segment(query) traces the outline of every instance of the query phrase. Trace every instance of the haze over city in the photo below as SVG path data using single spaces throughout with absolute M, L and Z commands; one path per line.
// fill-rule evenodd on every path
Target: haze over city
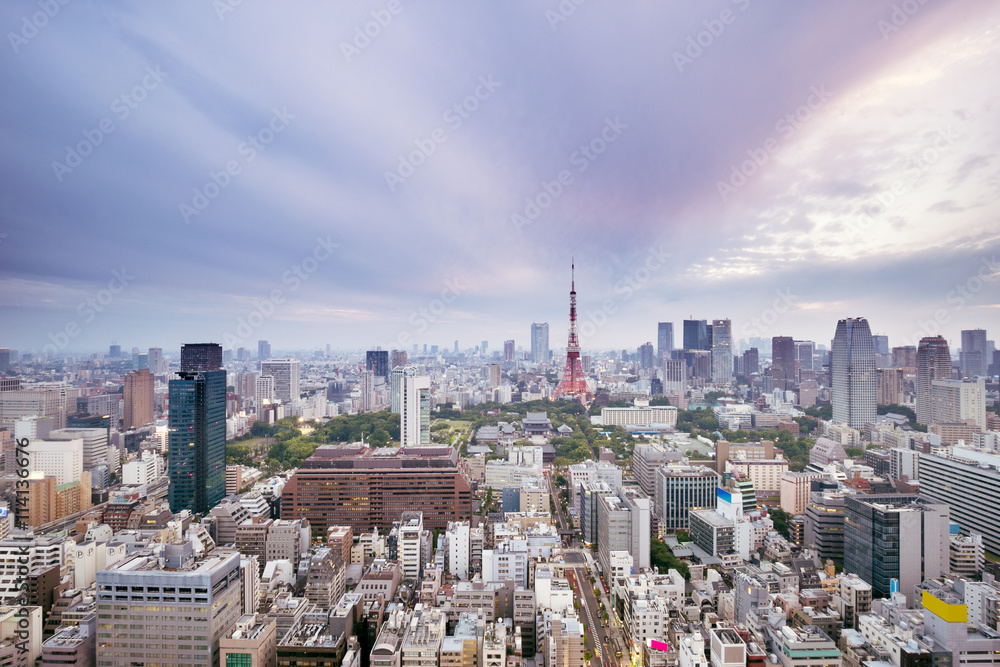
M 380 5 L 201 3 L 67 3 L 35 27 L 33 2 L 3 3 L 0 22 L 8 31 L 0 72 L 12 95 L 0 108 L 0 340 L 24 352 L 105 350 L 109 342 L 176 350 L 186 340 L 269 339 L 282 349 L 391 347 L 404 334 L 418 344 L 526 343 L 531 321 L 550 322 L 554 346 L 564 341 L 570 260 L 575 256 L 577 284 L 584 348 L 632 348 L 653 337 L 655 321 L 729 317 L 735 340 L 789 334 L 829 344 L 838 318 L 863 316 L 896 346 L 939 331 L 956 347 L 960 330 L 995 323 L 998 305 L 997 61 L 1000 9 L 988 3 L 915 3 L 904 11 L 891 2 L 776 6 L 743 0 L 681 7 L 652 2 L 441 5 L 401 2 L 392 13 Z M 260 310 L 267 316 L 244 338 L 239 323 Z

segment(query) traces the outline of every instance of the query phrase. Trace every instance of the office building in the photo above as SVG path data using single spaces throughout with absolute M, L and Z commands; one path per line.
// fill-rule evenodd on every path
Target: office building
M 262 419 L 265 412 L 263 408 L 275 402 L 274 382 L 274 378 L 268 375 L 261 375 L 256 377 L 254 393 L 258 419 Z
M 815 343 L 812 341 L 806 341 L 794 340 L 795 350 L 795 381 L 799 382 L 805 377 L 812 377 L 811 372 L 814 366 L 815 348 Z
M 300 398 L 300 362 L 295 359 L 275 359 L 261 362 L 261 374 L 271 376 L 274 380 L 274 387 L 275 399 L 287 404 Z
M 878 372 L 878 405 L 899 405 L 903 404 L 903 371 L 899 368 L 879 368 Z
M 647 342 L 638 348 L 638 353 L 637 355 L 640 368 L 644 370 L 650 370 L 654 368 L 656 359 L 655 350 L 652 342 Z
M 741 357 L 742 371 L 744 375 L 749 376 L 760 372 L 759 353 L 758 348 L 753 347 L 743 352 Z
M 547 363 L 551 361 L 551 355 L 549 345 L 549 327 L 548 323 L 532 323 L 531 328 L 531 359 L 536 363 Z
M 10 349 L 5 347 L 0 349 L 0 374 L 5 374 L 11 371 L 10 355 Z
M 875 421 L 877 402 L 877 376 L 873 341 L 867 320 L 863 318 L 849 318 L 839 320 L 834 338 L 831 359 L 831 371 L 832 381 L 831 400 L 833 408 L 832 422 L 846 424 L 855 429 L 863 429 L 865 425 Z
M 684 456 L 678 451 L 667 445 L 654 443 L 637 443 L 633 449 L 632 466 L 633 477 L 646 494 L 652 497 L 654 493 L 656 469 L 661 465 L 672 462 L 680 462 Z
M 82 469 L 87 471 L 91 470 L 101 462 L 107 462 L 108 456 L 108 428 L 79 428 L 73 427 L 49 431 L 48 440 L 82 440 Z
M 360 372 L 359 377 L 359 403 L 358 408 L 360 412 L 369 412 L 375 410 L 377 402 L 377 398 L 375 390 L 375 373 L 371 370 L 365 370 Z
M 417 368 L 413 366 L 404 366 L 394 366 L 390 373 L 390 409 L 393 414 L 401 414 L 403 401 L 403 397 L 404 377 L 415 377 L 417 372 Z
M 793 338 L 788 336 L 774 336 L 772 340 L 772 356 L 771 373 L 774 388 L 784 390 L 794 390 L 796 380 L 796 346 Z
M 659 466 L 654 472 L 654 510 L 663 530 L 672 532 L 689 529 L 689 516 L 692 511 L 715 508 L 716 502 L 716 490 L 719 486 L 722 478 L 717 472 L 705 466 L 672 464 Z
M 917 346 L 900 346 L 892 348 L 892 366 L 905 369 L 909 373 L 914 373 L 917 366 Z
M 732 343 L 731 320 L 714 320 L 712 326 L 712 343 L 711 347 L 712 371 L 712 382 L 716 384 L 730 384 L 733 379 L 734 366 L 733 361 Z
M 954 447 L 950 456 L 921 455 L 919 461 L 920 493 L 935 502 L 944 503 L 949 507 L 952 520 L 959 524 L 962 534 L 976 533 L 982 535 L 985 549 L 993 553 L 1000 553 L 1000 524 L 997 520 L 997 509 L 1000 505 L 1000 456 L 966 448 Z
M 51 428 L 60 429 L 66 427 L 67 415 L 76 411 L 76 403 L 81 393 L 81 389 L 62 384 L 48 384 L 34 389 L 16 389 L 0 391 L 0 423 L 13 422 L 25 417 L 52 418 Z
M 805 513 L 804 532 L 805 546 L 816 549 L 821 559 L 831 559 L 842 562 L 844 555 L 845 494 L 837 491 L 816 491 L 811 493 L 811 497 Z
M 892 367 L 892 356 L 887 335 L 879 334 L 873 334 L 873 344 L 875 349 L 876 361 L 876 365 L 878 369 Z
M 502 383 L 502 368 L 500 364 L 490 364 L 488 368 L 489 387 L 494 388 L 499 387 Z
M 638 402 L 634 407 L 604 407 L 601 412 L 602 424 L 606 426 L 650 426 L 655 424 L 671 428 L 676 426 L 678 411 L 676 407 L 668 405 L 664 406 L 649 406 L 646 401 Z
M 147 369 L 129 372 L 125 377 L 123 391 L 124 405 L 122 419 L 122 427 L 125 431 L 151 424 L 154 418 L 154 375 Z
M 505 340 L 503 346 L 503 361 L 509 363 L 514 361 L 515 353 L 515 345 L 514 340 Z
M 251 612 L 239 618 L 234 628 L 219 640 L 220 655 L 219 667 L 277 667 L 276 646 L 277 642 L 276 631 L 277 623 L 275 618 Z
M 28 467 L 31 472 L 37 472 L 55 477 L 57 485 L 63 485 L 80 480 L 84 469 L 83 439 L 78 437 L 69 439 L 51 440 L 36 439 L 31 441 L 27 447 L 29 463 Z
M 213 552 L 202 559 L 194 559 L 192 542 L 164 545 L 162 561 L 149 551 L 141 551 L 97 573 L 98 629 L 98 664 L 113 667 L 131 667 L 135 665 L 218 665 L 220 641 L 234 626 L 241 615 L 240 553 Z
M 270 343 L 266 340 L 258 340 L 258 353 L 257 357 L 258 361 L 262 361 L 267 360 L 271 358 L 271 347 Z
M 809 503 L 810 495 L 811 480 L 820 477 L 819 473 L 786 471 L 781 475 L 780 484 L 780 505 L 781 509 L 791 515 L 797 515 L 804 514 Z
M 931 424 L 951 424 L 964 423 L 973 425 L 981 431 L 986 431 L 986 397 L 985 378 L 979 377 L 975 379 L 934 379 L 931 384 Z
M 423 514 L 419 511 L 408 511 L 402 513 L 398 522 L 394 522 L 394 530 L 396 534 L 396 561 L 400 564 L 402 579 L 412 581 L 419 581 L 422 575 L 423 560 L 421 545 L 424 531 Z
M 927 500 L 916 495 L 884 494 L 847 497 L 845 502 L 844 541 L 844 570 L 855 574 L 872 586 L 873 597 L 888 598 L 894 590 L 893 580 L 898 581 L 898 589 L 912 602 L 912 590 L 924 580 L 944 576 L 949 570 L 950 544 L 950 518 L 948 505 Z
M 987 333 L 985 329 L 961 330 L 960 370 L 963 378 L 973 378 L 987 375 L 987 368 L 990 360 L 987 339 Z
M 169 454 L 169 501 L 172 512 L 188 509 L 197 514 L 206 514 L 225 496 L 226 381 L 226 371 L 222 370 L 178 373 L 179 378 L 169 382 L 168 450 Z
M 222 358 L 222 346 L 214 343 L 202 343 L 200 344 L 183 344 L 181 350 L 181 357 L 180 368 L 181 372 L 194 372 L 213 371 L 221 369 L 223 365 Z
M 429 430 L 430 414 L 430 379 L 425 376 L 403 376 L 402 402 L 400 408 L 400 428 L 401 448 L 430 446 L 430 434 Z
M 733 521 L 712 509 L 690 511 L 689 528 L 691 540 L 701 549 L 710 555 L 716 557 L 735 552 L 735 525 Z
M 917 424 L 928 425 L 932 423 L 932 384 L 934 380 L 951 379 L 951 360 L 948 342 L 941 336 L 923 337 L 919 343 L 916 355 L 915 408 Z
M 687 387 L 687 367 L 684 359 L 670 359 L 668 358 L 663 360 L 663 390 L 664 394 L 668 394 L 672 392 L 676 392 L 683 395 Z
M 602 481 L 592 481 L 582 485 L 578 492 L 579 499 L 577 507 L 579 515 L 579 522 L 584 542 L 592 544 L 597 542 L 598 526 L 599 500 L 601 496 L 617 494 L 617 487 Z
M 156 347 L 152 347 L 148 349 L 148 368 L 152 373 L 154 375 L 164 375 L 167 371 L 167 367 L 164 360 L 162 348 Z
M 650 567 L 650 535 L 651 501 L 637 488 L 619 487 L 616 495 L 603 495 L 597 499 L 598 515 L 598 530 L 597 539 L 599 560 L 605 573 L 611 572 L 611 552 L 624 551 L 629 553 L 632 558 L 634 571 Z
M 710 350 L 710 337 L 708 333 L 708 326 L 706 320 L 683 320 L 683 342 L 685 350 Z
M 470 482 L 461 468 L 457 451 L 448 446 L 374 449 L 356 444 L 347 446 L 323 445 L 298 469 L 285 486 L 282 493 L 282 516 L 308 518 L 312 526 L 321 531 L 333 525 L 349 526 L 357 533 L 370 533 L 372 526 L 386 531 L 407 511 L 422 511 L 425 527 L 446 529 L 449 521 L 470 520 L 472 513 L 472 492 Z
M 373 371 L 374 375 L 383 378 L 384 382 L 388 383 L 390 370 L 389 359 L 389 352 L 386 350 L 370 350 L 366 352 L 366 370 Z
M 662 360 L 669 359 L 674 348 L 673 322 L 658 322 L 657 331 L 657 347 L 656 351 L 658 360 Z

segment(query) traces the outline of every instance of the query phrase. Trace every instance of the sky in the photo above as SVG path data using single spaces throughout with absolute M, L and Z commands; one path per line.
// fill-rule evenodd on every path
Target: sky
M 787 335 L 828 344 L 841 317 L 863 317 L 895 347 L 940 332 L 957 348 L 960 329 L 983 328 L 995 339 L 1000 311 L 1000 136 L 1000 6 L 993 3 L 898 2 L 776 3 L 724 0 L 690 3 L 529 0 L 502 2 L 322 2 L 11 0 L 0 3 L 0 79 L 5 94 L 0 102 L 0 346 L 57 355 L 106 349 L 113 340 L 127 349 L 205 341 L 252 348 L 267 338 L 275 350 L 403 348 L 419 344 L 501 347 L 506 338 L 528 348 L 531 322 L 549 322 L 552 348 L 565 346 L 571 266 L 574 261 L 583 348 L 633 348 L 655 339 L 657 321 L 673 321 L 678 346 L 682 319 L 730 319 L 736 340 Z

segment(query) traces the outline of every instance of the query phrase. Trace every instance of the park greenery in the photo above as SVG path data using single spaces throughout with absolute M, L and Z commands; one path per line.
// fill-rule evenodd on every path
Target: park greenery
M 686 580 L 690 580 L 690 573 L 686 563 L 675 557 L 670 549 L 663 541 L 655 538 L 651 540 L 651 565 L 658 568 L 660 573 L 666 573 L 671 569 L 677 570 Z
M 779 508 L 771 508 L 768 513 L 774 524 L 775 530 L 783 536 L 786 540 L 791 540 L 790 526 L 789 523 L 792 518 L 791 514 Z

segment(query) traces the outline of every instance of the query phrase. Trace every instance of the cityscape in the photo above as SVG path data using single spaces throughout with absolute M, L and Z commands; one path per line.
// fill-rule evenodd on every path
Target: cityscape
M 0 8 L 10 49 L 0 69 L 15 98 L 0 107 L 0 615 L 0 665 L 156 667 L 977 667 L 1000 664 L 1000 294 L 996 105 L 1000 7 L 912 0 L 765 7 L 749 0 L 690 4 L 562 1 L 445 7 L 398 0 L 351 4 L 249 4 L 239 0 L 141 5 L 16 0 Z

